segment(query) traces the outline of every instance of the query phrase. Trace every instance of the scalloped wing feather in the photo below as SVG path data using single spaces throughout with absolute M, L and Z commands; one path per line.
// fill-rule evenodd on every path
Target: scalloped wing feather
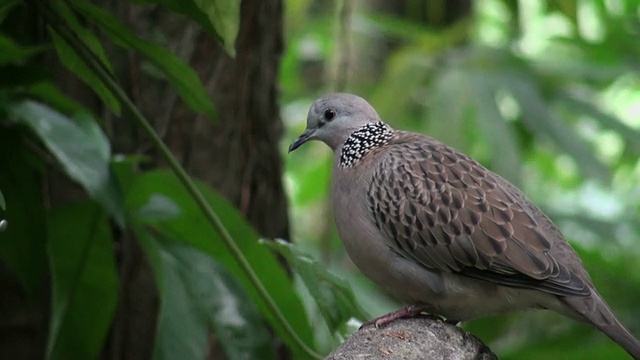
M 431 270 L 456 273 L 506 286 L 535 289 L 561 296 L 590 296 L 589 278 L 584 279 L 559 262 L 551 253 L 552 242 L 564 240 L 550 220 L 541 225 L 539 219 L 546 218 L 519 190 L 469 157 L 431 138 L 406 132 L 396 132 L 389 143 L 377 155 L 381 157 L 369 187 L 368 198 L 371 215 L 378 229 L 384 234 L 389 246 L 402 256 L 414 261 Z

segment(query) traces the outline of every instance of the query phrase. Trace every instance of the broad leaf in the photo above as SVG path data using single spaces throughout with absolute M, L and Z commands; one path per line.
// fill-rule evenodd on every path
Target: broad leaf
M 346 322 L 352 318 L 357 318 L 361 321 L 370 318 L 358 303 L 348 283 L 327 270 L 325 266 L 319 263 L 309 256 L 304 254 L 293 245 L 281 240 L 262 242 L 286 258 L 295 271 L 300 277 L 317 304 L 320 312 L 327 324 L 331 332 L 335 332 L 345 325 Z
M 65 116 L 42 104 L 28 100 L 13 104 L 9 109 L 10 114 L 20 122 L 27 125 L 41 140 L 60 164 L 69 177 L 83 186 L 90 196 L 103 206 L 118 222 L 122 226 L 124 222 L 124 213 L 122 207 L 122 197 L 109 168 L 110 154 L 110 146 L 106 137 L 92 118 L 87 114 L 78 114 L 79 125 Z
M 628 359 L 629 357 L 622 348 L 618 346 L 601 333 L 597 336 L 592 336 L 596 331 L 585 324 L 581 326 L 574 322 L 567 325 L 563 324 L 567 321 L 563 319 L 547 325 L 545 332 L 528 331 L 525 342 L 521 340 L 520 346 L 504 352 L 504 358 L 529 360 L 542 359 Z M 512 328 L 510 332 L 505 332 L 504 337 L 517 332 Z M 551 326 L 556 326 L 560 330 L 548 331 Z
M 3 0 L 1 1 L 0 2 L 0 23 L 4 22 L 7 16 L 11 11 L 16 6 L 21 3 L 19 0 Z
M 296 158 L 292 156 L 287 158 L 288 166 L 291 168 L 295 167 L 295 171 L 291 172 L 295 186 L 292 190 L 293 203 L 299 206 L 305 206 L 327 197 L 326 189 L 330 183 L 331 169 L 333 157 L 328 156 L 324 157 L 318 156 L 311 157 L 308 150 L 305 154 L 304 150 Z M 299 159 L 305 159 L 301 162 Z
M 198 23 L 202 28 L 221 42 L 223 42 L 222 38 L 207 16 L 198 6 L 193 0 L 186 1 L 182 0 L 133 0 L 134 3 L 145 4 L 161 5 L 172 11 L 183 15 Z
M 221 37 L 226 50 L 231 56 L 235 56 L 235 50 L 234 46 L 239 27 L 240 17 L 240 0 L 194 0 L 198 7 L 206 14 L 218 33 Z
M 79 56 L 73 48 L 52 29 L 50 31 L 56 50 L 61 61 L 69 70 L 75 74 L 93 90 L 100 98 L 116 115 L 120 115 L 120 104 L 118 100 L 104 83 L 84 61 Z
M 477 73 L 470 77 L 469 83 L 474 94 L 475 106 L 478 111 L 476 118 L 477 123 L 487 139 L 492 139 L 488 142 L 492 148 L 491 155 L 491 169 L 511 182 L 516 185 L 520 184 L 521 161 L 520 150 L 516 142 L 517 138 L 515 133 L 500 111 L 496 102 L 496 88 L 491 78 L 480 73 Z
M 111 110 L 115 115 L 120 115 L 120 103 L 109 89 L 104 83 L 89 67 L 80 57 L 72 47 L 51 28 L 51 37 L 58 53 L 58 56 L 63 65 L 90 87 Z
M 35 98 L 40 100 L 63 113 L 70 113 L 89 112 L 87 109 L 64 93 L 56 86 L 50 82 L 38 82 L 27 88 L 24 90 L 26 91 Z
M 627 125 L 613 115 L 607 113 L 602 110 L 595 104 L 585 99 L 573 96 L 568 93 L 560 93 L 558 97 L 562 102 L 562 104 L 578 113 L 588 116 L 599 122 L 604 127 L 614 131 L 626 141 L 633 150 L 634 154 L 640 152 L 640 131 Z
M 231 273 L 244 288 L 264 316 L 282 339 L 295 349 L 293 341 L 273 315 L 264 301 L 220 238 L 219 234 L 215 232 L 193 200 L 172 173 L 164 171 L 153 171 L 137 177 L 129 187 L 126 204 L 128 209 L 138 209 L 136 218 L 165 236 L 190 245 L 211 256 Z M 257 271 L 257 275 L 300 338 L 312 348 L 312 333 L 301 301 L 296 293 L 291 280 L 270 251 L 258 243 L 259 237 L 233 206 L 205 186 L 199 185 L 200 189 L 231 235 L 251 266 Z
M 142 54 L 162 71 L 188 106 L 195 111 L 205 114 L 211 119 L 215 119 L 215 108 L 204 87 L 194 70 L 164 47 L 142 40 L 134 34 L 123 24 L 110 13 L 86 1 L 73 2 L 73 6 L 102 29 L 109 38 L 117 45 L 129 49 L 134 49 Z
M 543 100 L 532 83 L 525 78 L 513 78 L 505 82 L 511 92 L 516 99 L 521 109 L 523 123 L 532 131 L 538 134 L 546 136 L 553 140 L 555 145 L 573 157 L 584 174 L 608 184 L 612 178 L 610 172 L 607 168 L 599 159 L 595 157 L 594 152 L 584 141 L 578 134 L 552 112 Z
M 118 277 L 110 228 L 106 214 L 97 206 L 89 202 L 83 202 L 57 210 L 50 214 L 47 222 L 48 236 L 48 244 L 53 284 L 52 312 L 47 349 L 47 359 L 96 359 L 102 349 L 114 316 L 118 297 Z
M 217 342 L 224 350 L 228 359 L 273 359 L 275 352 L 272 347 L 268 329 L 264 325 L 257 309 L 242 287 L 238 285 L 233 276 L 229 273 L 210 256 L 189 246 L 165 239 L 161 240 L 139 226 L 135 226 L 135 230 L 147 255 L 152 261 L 159 289 L 161 303 L 156 334 L 154 359 L 192 359 L 197 360 L 205 358 L 209 350 L 209 331 L 213 331 Z
M 45 279 L 47 262 L 45 248 L 45 232 L 43 204 L 41 196 L 41 180 L 36 171 L 26 160 L 26 151 L 21 134 L 15 129 L 10 128 L 0 131 L 0 187 L 7 205 L 6 210 L 0 210 L 0 219 L 5 219 L 8 223 L 5 230 L 0 233 L 0 260 L 16 275 L 29 297 L 33 297 L 42 292 L 43 279 Z
M 458 68 L 451 68 L 437 75 L 434 80 L 430 85 L 429 92 L 430 95 L 426 98 L 430 121 L 426 133 L 451 147 L 465 151 L 469 146 L 468 142 L 464 135 L 466 129 L 472 124 L 469 120 L 469 114 L 473 99 L 472 88 L 464 85 L 468 80 L 466 69 Z M 456 99 L 454 107 L 452 105 L 451 99 Z
M 40 45 L 28 47 L 24 47 L 17 44 L 10 38 L 0 34 L 0 65 L 15 64 L 23 64 L 27 59 L 48 49 L 47 46 Z
M 64 1 L 52 1 L 52 4 L 56 11 L 64 18 L 67 23 L 66 25 L 70 27 L 82 42 L 93 52 L 102 63 L 106 69 L 112 73 L 113 72 L 112 67 L 108 59 L 105 51 L 100 41 L 95 34 L 84 27 L 71 9 L 67 5 Z

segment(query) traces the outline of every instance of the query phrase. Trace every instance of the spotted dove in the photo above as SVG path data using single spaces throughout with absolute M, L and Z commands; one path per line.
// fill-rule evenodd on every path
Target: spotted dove
M 383 122 L 373 108 L 362 98 L 349 94 L 329 94 L 317 100 L 309 110 L 306 131 L 289 147 L 289 153 L 310 140 L 318 139 L 328 145 L 335 153 L 332 187 L 332 204 L 338 232 L 351 259 L 363 273 L 392 295 L 411 305 L 372 321 L 377 327 L 401 317 L 416 315 L 423 311 L 456 320 L 467 320 L 490 315 L 533 308 L 549 309 L 569 317 L 590 323 L 610 337 L 636 359 L 640 358 L 640 342 L 625 329 L 596 290 L 580 259 L 552 221 L 516 187 L 464 154 L 432 138 L 416 133 L 395 130 Z

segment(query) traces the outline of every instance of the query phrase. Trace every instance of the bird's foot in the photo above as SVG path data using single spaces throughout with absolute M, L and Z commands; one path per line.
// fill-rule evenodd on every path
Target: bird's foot
M 418 304 L 409 305 L 404 307 L 400 309 L 379 317 L 366 322 L 360 327 L 361 329 L 370 325 L 372 325 L 376 328 L 379 328 L 398 319 L 403 318 L 409 318 L 413 317 L 422 316 L 436 320 L 442 320 L 442 318 L 437 315 L 431 314 L 422 314 L 422 312 L 426 310 L 426 305 L 418 303 Z

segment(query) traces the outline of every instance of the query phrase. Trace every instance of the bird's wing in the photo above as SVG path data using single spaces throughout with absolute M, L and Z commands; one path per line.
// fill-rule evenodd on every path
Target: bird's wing
M 368 192 L 369 209 L 376 226 L 383 233 L 388 245 L 403 257 L 416 262 L 431 270 L 456 273 L 506 286 L 535 289 L 561 296 L 588 296 L 591 290 L 578 276 L 550 254 L 551 241 L 565 241 L 561 239 L 551 239 L 536 219 L 544 215 L 530 203 L 522 205 L 523 195 L 514 187 L 504 185 L 504 181 L 464 154 L 426 137 L 418 137 L 408 141 L 393 141 L 388 145 L 376 167 Z

